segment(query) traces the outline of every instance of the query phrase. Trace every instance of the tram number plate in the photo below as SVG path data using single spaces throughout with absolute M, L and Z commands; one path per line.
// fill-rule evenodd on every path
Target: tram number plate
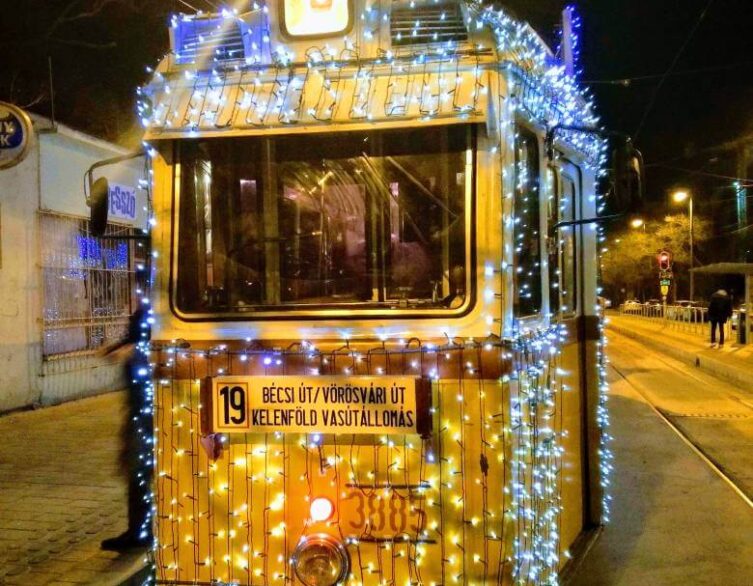
M 366 535 L 378 539 L 415 539 L 424 531 L 426 524 L 425 500 L 422 496 L 414 495 L 403 496 L 394 490 L 391 497 L 383 497 L 383 490 L 369 487 L 362 490 L 353 490 L 340 502 L 341 526 L 350 534 L 357 537 Z

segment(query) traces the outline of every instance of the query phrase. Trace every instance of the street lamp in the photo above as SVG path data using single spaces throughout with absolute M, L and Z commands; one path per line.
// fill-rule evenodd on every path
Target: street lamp
M 672 198 L 673 196 L 673 201 L 677 203 L 682 203 L 686 201 L 690 198 L 690 196 L 688 192 L 684 190 L 679 190 L 675 192 L 674 192 Z
M 643 227 L 643 228 L 645 232 L 645 223 L 643 219 L 638 218 L 633 220 L 632 220 L 630 224 L 632 228 L 637 229 Z
M 692 270 L 694 265 L 694 236 L 693 231 L 694 219 L 693 198 L 689 191 L 681 189 L 675 191 L 672 195 L 673 201 L 678 204 L 681 204 L 687 201 L 688 203 L 689 217 L 689 234 L 690 256 L 690 272 L 689 287 L 690 291 L 689 300 L 694 300 L 694 274 Z

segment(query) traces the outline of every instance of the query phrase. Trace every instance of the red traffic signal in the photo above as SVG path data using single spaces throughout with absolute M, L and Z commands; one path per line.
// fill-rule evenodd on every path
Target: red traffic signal
M 658 254 L 658 259 L 659 267 L 661 271 L 667 271 L 671 270 L 672 264 L 672 256 L 670 252 L 666 251 L 663 251 Z

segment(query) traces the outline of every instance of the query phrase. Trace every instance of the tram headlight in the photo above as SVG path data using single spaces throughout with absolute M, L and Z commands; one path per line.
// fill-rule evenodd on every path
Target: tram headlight
M 348 553 L 343 544 L 328 535 L 320 534 L 303 538 L 300 542 L 293 555 L 293 565 L 297 576 L 305 586 L 335 586 L 344 582 L 349 572 L 350 563 Z
M 323 522 L 329 520 L 334 513 L 334 505 L 330 500 L 324 497 L 318 497 L 313 499 L 310 506 L 310 516 L 312 521 L 317 522 Z

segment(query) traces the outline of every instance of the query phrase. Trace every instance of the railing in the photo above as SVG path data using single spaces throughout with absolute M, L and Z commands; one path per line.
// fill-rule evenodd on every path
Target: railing
M 640 318 L 656 322 L 663 321 L 666 327 L 704 337 L 710 337 L 710 327 L 708 315 L 708 308 L 702 307 L 692 307 L 672 305 L 665 306 L 657 304 L 634 304 L 629 303 L 620 305 L 619 310 L 620 315 Z M 732 328 L 733 320 L 728 320 L 725 326 L 725 337 L 731 341 L 736 333 Z
M 42 355 L 44 361 L 58 361 L 65 365 L 67 358 L 75 359 L 93 355 L 100 348 L 123 338 L 127 332 L 128 321 L 136 296 L 135 268 L 140 259 L 137 255 L 139 249 L 128 242 L 94 237 L 91 233 L 87 219 L 50 212 L 40 212 L 41 238 L 40 243 L 40 259 L 43 299 L 42 329 Z M 131 228 L 109 224 L 106 232 L 109 236 L 130 234 Z

